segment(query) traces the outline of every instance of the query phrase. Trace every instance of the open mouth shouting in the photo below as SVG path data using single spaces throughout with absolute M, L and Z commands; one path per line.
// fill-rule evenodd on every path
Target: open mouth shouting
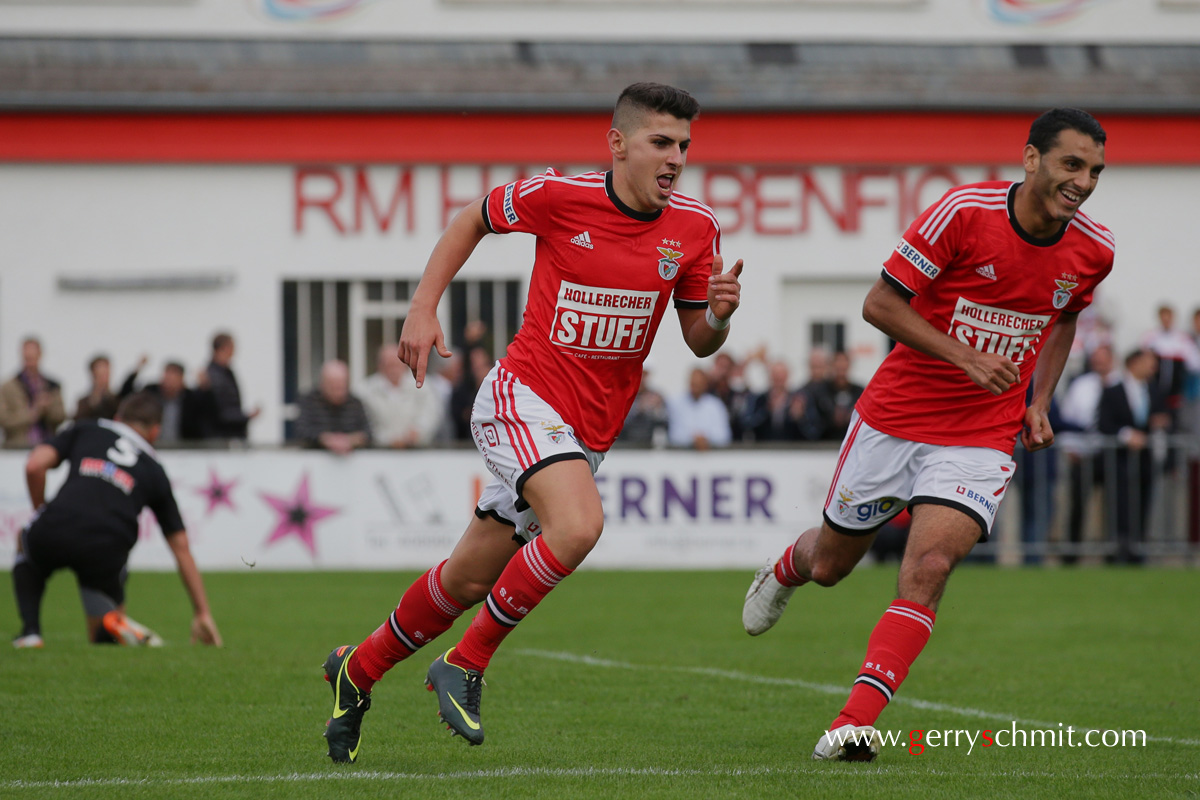
M 667 197 L 672 193 L 674 184 L 677 178 L 677 173 L 673 172 L 666 172 L 658 175 L 656 181 L 662 196 Z

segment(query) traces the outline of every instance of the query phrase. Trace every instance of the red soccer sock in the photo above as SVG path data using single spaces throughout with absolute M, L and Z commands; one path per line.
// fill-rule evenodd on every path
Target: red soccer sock
M 934 612 L 920 604 L 898 599 L 886 610 L 869 638 L 866 656 L 860 674 L 854 683 L 847 703 L 829 728 L 833 730 L 845 724 L 858 726 L 873 725 L 907 675 L 912 664 L 920 654 L 929 639 L 935 619 Z
M 804 577 L 797 571 L 793 560 L 795 548 L 798 541 L 789 546 L 779 560 L 775 563 L 774 572 L 777 581 L 784 586 L 797 587 L 807 583 L 809 579 Z
M 562 566 L 546 544 L 543 537 L 539 536 L 519 550 L 505 568 L 452 655 L 451 662 L 464 668 L 484 671 L 498 646 L 515 627 L 559 582 L 573 571 Z
M 369 692 L 375 683 L 392 667 L 447 630 L 466 609 L 447 593 L 441 583 L 440 574 L 445 560 L 416 580 L 405 593 L 396 609 L 381 626 L 363 641 L 352 655 L 347 665 L 347 672 L 350 678 L 361 691 Z

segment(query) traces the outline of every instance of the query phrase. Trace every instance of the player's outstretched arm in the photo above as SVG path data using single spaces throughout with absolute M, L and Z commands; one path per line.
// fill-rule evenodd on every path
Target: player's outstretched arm
M 1046 448 L 1053 444 L 1054 436 L 1048 417 L 1051 401 L 1075 338 L 1077 313 L 1063 313 L 1051 329 L 1041 350 L 1033 376 L 1033 395 L 1029 406 L 1026 411 L 1021 437 L 1023 446 L 1030 451 Z
M 451 355 L 445 344 L 444 334 L 437 316 L 437 308 L 443 293 L 483 237 L 489 232 L 483 220 L 483 204 L 487 198 L 480 198 L 458 213 L 442 235 L 431 254 L 412 300 L 409 313 L 402 329 L 398 352 L 399 358 L 411 369 L 418 389 L 423 385 L 430 350 L 436 347 L 438 354 L 445 358 Z
M 32 505 L 35 510 L 41 507 L 45 502 L 45 491 L 46 475 L 49 470 L 58 466 L 62 460 L 61 456 L 55 447 L 47 444 L 39 444 L 33 448 L 28 457 L 25 468 L 26 481 Z
M 191 641 L 222 647 L 222 640 L 214 620 L 211 615 L 202 579 L 191 553 L 186 530 L 181 530 L 170 534 L 166 538 L 177 564 L 180 576 L 193 606 L 194 614 L 191 624 Z
M 714 258 L 707 291 L 708 308 L 703 310 L 680 308 L 678 312 L 685 341 L 694 354 L 702 358 L 713 354 L 723 345 L 728 336 L 730 318 L 740 304 L 740 277 L 744 264 L 740 258 L 729 271 L 725 273 L 723 257 L 718 253 Z
M 868 322 L 895 340 L 928 355 L 958 367 L 977 385 L 997 396 L 1020 380 L 1020 369 L 1007 357 L 979 351 L 936 329 L 909 305 L 908 300 L 880 277 L 869 292 L 863 306 L 863 318 Z

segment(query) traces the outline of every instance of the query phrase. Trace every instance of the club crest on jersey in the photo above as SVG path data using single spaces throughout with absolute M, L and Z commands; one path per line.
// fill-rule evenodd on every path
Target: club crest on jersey
M 680 267 L 678 260 L 684 256 L 684 253 L 667 247 L 660 247 L 656 248 L 663 258 L 658 261 L 658 270 L 661 278 L 665 280 L 670 280 L 675 277 Z
M 1066 307 L 1072 298 L 1072 291 L 1080 285 L 1076 282 L 1064 280 L 1054 280 L 1059 289 L 1053 293 L 1052 300 L 1052 304 L 1055 309 L 1060 310 Z
M 565 430 L 566 424 L 554 424 L 544 420 L 540 425 L 549 440 L 556 444 L 562 444 L 570 433 Z

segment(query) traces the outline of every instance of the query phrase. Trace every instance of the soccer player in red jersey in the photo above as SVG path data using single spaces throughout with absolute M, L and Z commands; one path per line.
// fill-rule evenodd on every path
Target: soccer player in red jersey
M 333 761 L 355 761 L 359 750 L 361 721 L 373 686 L 387 670 L 447 630 L 467 608 L 484 603 L 459 643 L 436 658 L 428 672 L 425 685 L 438 696 L 439 713 L 452 732 L 477 745 L 484 739 L 479 713 L 483 674 L 501 641 L 550 591 L 582 562 L 602 534 L 603 512 L 593 474 L 619 432 L 638 389 L 644 360 L 671 297 L 686 341 L 697 357 L 713 354 L 727 338 L 730 317 L 739 305 L 741 260 L 724 272 L 716 218 L 708 207 L 675 191 L 691 140 L 690 127 L 700 108 L 690 94 L 668 86 L 640 82 L 625 89 L 618 99 L 607 139 L 612 156 L 612 171 L 564 177 L 553 171 L 498 187 L 457 214 L 435 247 L 414 297 L 400 338 L 400 357 L 413 371 L 418 388 L 424 383 L 430 349 L 449 357 L 435 309 L 444 291 L 485 234 L 520 231 L 536 235 L 536 254 L 523 323 L 507 352 L 484 381 L 474 403 L 471 425 L 473 437 L 495 479 L 483 492 L 469 526 L 449 558 L 419 577 L 380 627 L 357 646 L 333 650 L 324 665 L 336 702 L 325 734 Z
M 879 738 L 872 725 L 899 687 L 930 636 L 948 575 L 978 541 L 986 540 L 1015 466 L 1011 456 L 1018 434 L 1027 451 L 1050 447 L 1054 436 L 1046 415 L 1075 333 L 1077 314 L 1090 303 L 1096 286 L 1111 270 L 1115 251 L 1113 234 L 1078 210 L 1094 190 L 1104 165 L 1105 131 L 1091 115 L 1073 108 L 1048 110 L 1033 123 L 1023 156 L 1024 182 L 983 182 L 953 189 L 909 226 L 864 302 L 863 317 L 897 342 L 861 397 L 843 443 L 819 527 L 806 530 L 780 558 L 757 573 L 744 601 L 743 626 L 753 636 L 775 625 L 795 589 L 808 582 L 830 587 L 849 574 L 870 546 L 879 527 L 906 507 L 913 511 L 908 543 L 898 576 L 898 599 L 886 610 L 869 639 L 865 659 L 846 704 L 814 749 L 814 759 L 871 760 L 877 755 Z

